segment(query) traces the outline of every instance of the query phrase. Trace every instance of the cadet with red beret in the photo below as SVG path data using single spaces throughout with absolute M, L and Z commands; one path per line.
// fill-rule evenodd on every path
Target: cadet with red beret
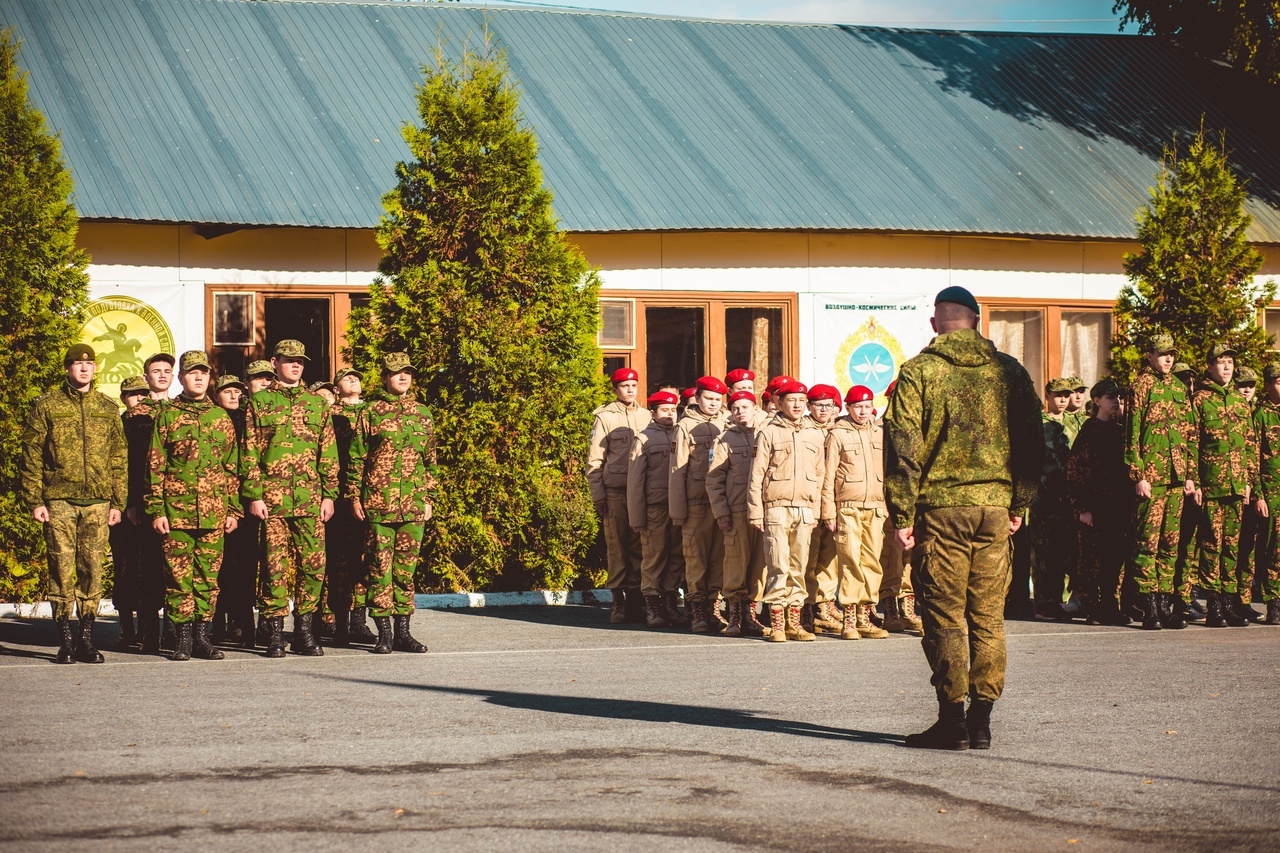
M 755 373 L 747 369 L 740 368 L 729 371 L 725 378 L 725 383 L 728 387 L 731 394 L 740 391 L 747 391 L 752 392 L 753 396 L 755 391 L 754 382 L 756 377 Z
M 842 629 L 842 617 L 835 602 L 839 577 L 837 549 L 834 533 L 821 523 L 814 528 L 806 574 L 807 599 L 802 614 L 802 621 L 806 629 L 818 633 L 840 633 Z M 810 387 L 807 394 L 809 419 L 825 436 L 829 435 L 840 409 L 840 392 L 835 386 L 818 384 Z
M 657 629 L 684 623 L 678 607 L 678 587 L 683 574 L 683 549 L 678 528 L 672 523 L 668 503 L 669 473 L 679 401 L 677 394 L 661 389 L 647 399 L 651 420 L 635 438 L 630 451 L 627 481 L 627 508 L 630 527 L 639 535 L 642 547 L 640 582 L 648 627 Z

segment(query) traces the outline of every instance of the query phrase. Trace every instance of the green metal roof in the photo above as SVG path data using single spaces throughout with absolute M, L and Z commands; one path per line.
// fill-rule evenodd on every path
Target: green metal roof
M 1134 212 L 1146 203 L 1163 144 L 1198 127 L 1202 112 L 1212 127 L 1226 127 L 1235 163 L 1249 182 L 1254 241 L 1280 244 L 1280 143 L 1263 127 L 1277 115 L 1277 90 L 1231 83 L 1222 68 L 1189 63 L 1161 41 L 1140 37 L 936 32 L 819 25 L 732 23 L 622 15 L 431 4 L 252 2 L 237 0 L 0 0 L 0 22 L 18 31 L 34 100 L 61 134 L 83 217 L 133 221 L 353 227 L 375 226 L 397 161 L 408 155 L 398 128 L 415 117 L 414 87 L 441 36 L 453 51 L 489 32 L 505 49 L 523 91 L 522 110 L 539 137 L 544 170 L 563 227 L 582 232 L 711 229 L 815 229 L 1112 238 L 1134 237 Z

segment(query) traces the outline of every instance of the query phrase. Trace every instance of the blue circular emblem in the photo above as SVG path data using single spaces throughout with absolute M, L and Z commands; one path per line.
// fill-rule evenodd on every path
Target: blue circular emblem
M 847 368 L 849 377 L 856 383 L 867 386 L 878 396 L 883 394 L 895 373 L 894 359 L 886 347 L 877 342 L 867 342 L 858 346 L 850 357 Z

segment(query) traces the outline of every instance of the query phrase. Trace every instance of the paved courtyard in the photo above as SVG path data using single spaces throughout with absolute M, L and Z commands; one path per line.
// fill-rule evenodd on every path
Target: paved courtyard
M 225 661 L 179 663 L 111 651 L 115 622 L 98 623 L 106 664 L 54 666 L 54 628 L 48 620 L 0 619 L 3 777 L 0 781 L 0 850 L 421 850 L 646 850 L 1274 850 L 1280 847 L 1280 633 L 1276 628 L 1163 631 L 1010 622 L 1009 688 L 994 717 L 995 747 L 988 752 L 938 753 L 906 750 L 901 737 L 930 723 L 935 707 L 917 638 L 775 644 L 610 627 L 603 607 L 543 607 L 419 614 L 414 630 L 433 650 L 422 656 L 327 649 L 324 658 L 268 660 L 259 653 L 229 652 Z

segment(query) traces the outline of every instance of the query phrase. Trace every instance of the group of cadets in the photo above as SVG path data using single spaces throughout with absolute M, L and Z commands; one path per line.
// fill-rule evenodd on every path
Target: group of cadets
M 168 647 L 174 660 L 224 658 L 219 643 L 266 648 L 266 657 L 285 657 L 284 621 L 293 610 L 292 652 L 310 656 L 323 654 L 317 637 L 327 634 L 336 645 L 371 644 L 375 653 L 427 651 L 410 633 L 415 571 L 436 485 L 434 434 L 429 412 L 411 391 L 417 372 L 405 353 L 387 353 L 382 363 L 380 391 L 363 400 L 361 372 L 346 367 L 330 382 L 308 388 L 300 382 L 307 360 L 303 343 L 285 339 L 275 346 L 272 359 L 249 364 L 245 383 L 232 374 L 217 377 L 203 351 L 151 355 L 143 374 L 121 383 L 122 416 L 113 401 L 93 389 L 96 356 L 89 345 L 73 346 L 66 354 L 67 383 L 38 399 L 25 423 L 20 497 L 45 529 L 51 576 L 50 599 L 60 633 L 59 663 L 103 661 L 92 641 L 92 627 L 101 596 L 101 569 L 109 528 L 122 644 L 151 654 Z M 175 377 L 182 393 L 169 393 Z M 78 610 L 78 633 L 69 623 Z M 371 613 L 377 634 L 366 623 Z

